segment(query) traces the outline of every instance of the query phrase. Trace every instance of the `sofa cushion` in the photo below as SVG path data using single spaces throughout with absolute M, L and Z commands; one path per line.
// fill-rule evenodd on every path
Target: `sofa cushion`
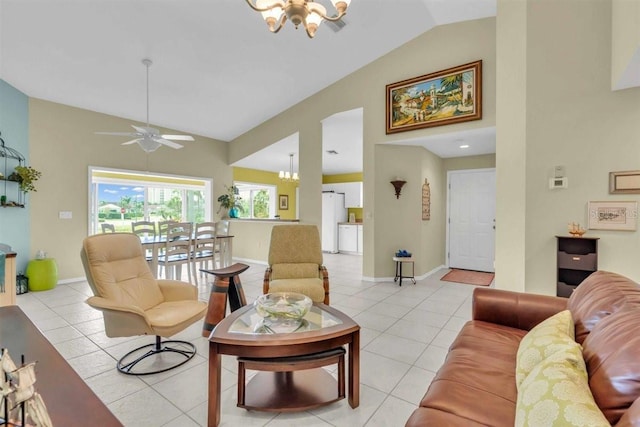
M 609 423 L 596 404 L 589 388 L 585 363 L 583 359 L 580 344 L 574 343 L 551 355 L 538 364 L 524 380 L 519 389 L 516 407 L 515 426 L 524 427 L 555 426 L 573 426 L 608 427 Z
M 517 354 L 516 365 L 516 386 L 519 388 L 522 382 L 536 366 L 546 358 L 555 353 L 571 347 L 575 344 L 574 331 L 574 325 L 571 314 L 569 310 L 565 310 L 552 316 L 540 323 L 527 333 L 520 343 Z
M 597 271 L 584 280 L 574 291 L 569 299 L 567 307 L 574 317 L 576 341 L 582 345 L 586 337 L 599 321 L 620 309 L 625 305 L 632 305 L 640 307 L 640 290 L 637 283 L 619 274 L 603 271 Z
M 470 321 L 465 325 L 452 345 L 442 368 L 438 371 L 420 405 L 431 410 L 417 413 L 414 420 L 410 419 L 407 425 L 437 425 L 458 426 L 477 425 L 469 422 L 469 419 L 480 425 L 503 426 L 512 426 L 515 415 L 516 389 L 515 384 L 515 363 L 518 346 L 526 331 L 481 321 Z M 445 419 L 450 421 L 445 424 L 440 423 Z M 447 417 L 441 413 L 452 414 Z
M 589 376 L 589 382 L 591 390 L 597 403 L 611 424 L 615 424 L 626 411 L 640 395 L 640 335 L 637 328 L 640 323 L 640 308 L 630 305 L 603 319 L 595 326 L 584 342 L 583 347 L 583 352 Z

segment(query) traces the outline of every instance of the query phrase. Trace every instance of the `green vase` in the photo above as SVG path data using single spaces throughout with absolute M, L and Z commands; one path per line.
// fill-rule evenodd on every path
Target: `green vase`
M 235 207 L 233 207 L 229 209 L 229 217 L 232 218 L 238 218 L 238 209 Z

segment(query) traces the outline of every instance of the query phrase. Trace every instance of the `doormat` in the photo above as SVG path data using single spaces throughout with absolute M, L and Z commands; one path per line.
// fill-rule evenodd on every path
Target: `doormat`
M 477 271 L 456 269 L 452 269 L 439 280 L 473 285 L 482 286 L 489 286 L 493 280 L 495 275 L 494 273 L 481 272 Z

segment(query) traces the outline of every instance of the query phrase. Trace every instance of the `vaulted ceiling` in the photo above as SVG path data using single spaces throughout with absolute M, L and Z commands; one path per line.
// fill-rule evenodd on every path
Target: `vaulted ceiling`
M 142 122 L 146 117 L 145 68 L 141 62 L 144 57 L 153 60 L 150 70 L 150 120 L 152 124 L 222 140 L 229 141 L 318 91 L 437 25 L 495 15 L 495 0 L 353 0 L 344 19 L 346 26 L 336 33 L 326 24 L 321 25 L 314 39 L 309 39 L 303 29 L 295 29 L 289 21 L 278 34 L 270 34 L 259 13 L 252 11 L 244 0 L 0 0 L 0 77 L 29 96 Z M 318 0 L 331 10 L 329 0 Z M 125 131 L 129 129 L 98 129 L 104 131 Z

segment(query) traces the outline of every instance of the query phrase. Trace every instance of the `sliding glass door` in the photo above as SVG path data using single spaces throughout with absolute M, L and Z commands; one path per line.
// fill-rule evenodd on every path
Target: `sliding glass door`
M 111 224 L 116 231 L 131 232 L 131 222 L 144 220 L 156 222 L 168 220 L 198 222 L 211 221 L 211 179 L 155 174 L 145 172 L 127 171 L 89 167 L 90 183 L 89 234 L 102 233 L 102 224 Z

